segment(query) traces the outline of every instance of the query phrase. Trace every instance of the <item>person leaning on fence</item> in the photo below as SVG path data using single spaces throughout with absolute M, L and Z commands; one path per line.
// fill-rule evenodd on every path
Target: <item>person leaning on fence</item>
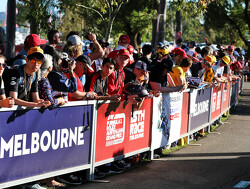
M 186 89 L 188 87 L 185 77 L 185 73 L 188 71 L 192 64 L 192 59 L 188 58 L 183 58 L 181 64 L 179 65 L 174 66 L 172 70 L 174 71 L 170 73 L 171 78 L 173 79 L 174 85 L 175 86 L 180 86 L 184 85 L 184 89 Z M 173 84 L 169 83 L 172 84 L 169 86 L 173 86 Z
M 18 105 L 29 107 L 47 107 L 50 105 L 50 101 L 45 101 L 39 98 L 38 89 L 38 71 L 44 59 L 43 50 L 39 47 L 33 47 L 28 50 L 26 61 L 26 64 L 22 66 L 16 67 L 13 69 L 9 69 L 7 73 L 4 74 L 4 81 L 6 85 L 6 95 L 15 99 L 15 104 Z
M 168 76 L 170 72 L 174 72 L 172 70 L 174 63 L 171 59 L 163 59 L 161 63 L 153 70 L 150 73 L 150 78 L 149 83 L 152 90 L 159 91 L 163 93 L 175 92 L 182 91 L 184 85 L 182 86 L 173 86 L 175 87 L 168 86 Z
M 108 76 L 112 74 L 114 71 L 116 63 L 115 60 L 114 60 L 110 58 L 104 58 L 102 66 L 102 69 L 95 73 L 91 79 L 89 91 L 92 92 L 92 91 L 96 93 L 98 95 L 94 98 L 97 100 L 107 100 L 118 101 L 121 99 L 119 94 L 113 95 L 109 95 L 108 92 Z
M 120 49 L 115 57 L 116 63 L 116 67 L 114 72 L 109 76 L 108 81 L 109 81 L 108 86 L 108 92 L 110 95 L 117 94 L 122 94 L 122 88 L 124 87 L 125 75 L 124 69 L 129 62 L 130 60 L 130 55 L 128 50 L 126 49 Z M 109 58 L 109 55 L 108 56 Z
M 218 82 L 227 82 L 228 80 L 228 78 L 224 76 L 226 75 L 222 74 L 224 73 L 224 67 L 228 65 L 229 65 L 230 61 L 231 61 L 229 56 L 225 56 L 223 57 L 222 57 L 216 65 L 212 67 L 212 68 L 214 72 L 214 79 Z
M 55 108 L 58 105 L 63 105 L 67 102 L 66 101 L 64 97 L 60 97 L 56 98 L 52 95 L 52 88 L 47 77 L 50 72 L 52 71 L 53 67 L 53 58 L 52 56 L 48 54 L 44 54 L 44 61 L 40 69 L 40 75 L 38 83 L 39 97 L 42 99 L 47 100 L 51 102 L 51 105 L 47 108 L 51 109 Z
M 0 107 L 3 107 L 10 108 L 14 106 L 14 99 L 11 97 L 6 98 L 4 87 L 4 83 L 2 77 L 2 73 L 3 75 L 4 70 L 7 65 L 5 62 L 6 60 L 4 56 L 2 55 L 0 55 Z

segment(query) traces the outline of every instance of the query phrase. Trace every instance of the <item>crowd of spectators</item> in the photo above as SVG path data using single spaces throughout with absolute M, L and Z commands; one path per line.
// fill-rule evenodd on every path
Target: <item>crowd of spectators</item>
M 181 39 L 178 38 L 176 47 L 171 51 L 169 47 L 159 43 L 157 47 L 156 53 L 153 53 L 153 47 L 147 44 L 142 47 L 142 52 L 137 51 L 131 46 L 129 36 L 125 35 L 121 35 L 119 39 L 118 45 L 114 50 L 110 52 L 109 43 L 102 39 L 97 40 L 96 35 L 90 32 L 85 35 L 92 43 L 90 46 L 90 51 L 83 51 L 83 44 L 78 32 L 72 31 L 67 35 L 66 42 L 61 51 L 57 46 L 61 42 L 59 32 L 55 30 L 48 31 L 48 43 L 35 34 L 28 35 L 24 42 L 24 49 L 11 61 L 7 62 L 4 56 L 0 55 L 0 107 L 12 108 L 14 104 L 29 107 L 39 107 L 52 109 L 65 104 L 69 101 L 90 100 L 101 100 L 122 101 L 126 100 L 134 104 L 136 108 L 139 108 L 145 98 L 156 97 L 161 93 L 176 92 L 181 92 L 189 87 L 207 86 L 207 87 L 219 85 L 223 82 L 231 81 L 240 78 L 243 73 L 248 67 L 240 48 L 236 48 L 231 45 L 224 48 L 218 46 L 213 49 L 209 44 L 201 49 L 196 47 L 195 41 L 191 41 L 188 46 L 183 47 Z M 62 186 L 52 178 L 45 183 L 49 186 L 53 185 L 58 186 Z M 189 79 L 193 77 L 200 79 L 199 83 L 191 83 Z M 64 175 L 65 182 L 67 176 L 73 179 L 77 177 L 74 175 Z M 118 162 L 123 164 L 125 167 L 125 162 Z

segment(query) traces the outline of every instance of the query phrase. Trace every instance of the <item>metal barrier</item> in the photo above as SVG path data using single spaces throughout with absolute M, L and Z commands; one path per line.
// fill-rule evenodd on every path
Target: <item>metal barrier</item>
M 151 151 L 151 158 L 155 149 L 168 145 L 175 141 L 192 134 L 204 128 L 209 126 L 232 106 L 237 104 L 239 87 L 238 89 L 237 85 L 240 81 L 234 83 L 225 83 L 216 88 L 195 89 L 187 90 L 181 93 L 168 93 L 152 99 L 145 99 L 141 108 L 137 111 L 132 104 L 126 102 L 82 101 L 71 102 L 61 107 L 51 110 L 34 109 L 18 107 L 16 106 L 10 109 L 6 108 L 0 108 L 0 188 L 8 187 L 81 170 L 87 170 L 89 174 L 87 179 L 94 180 L 94 170 L 96 166 L 102 165 L 122 158 L 131 156 L 139 153 Z

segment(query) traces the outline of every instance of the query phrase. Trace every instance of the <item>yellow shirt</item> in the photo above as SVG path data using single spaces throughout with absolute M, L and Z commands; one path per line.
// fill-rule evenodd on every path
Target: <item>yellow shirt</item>
M 211 83 L 214 77 L 214 73 L 212 68 L 208 69 L 210 70 L 205 70 L 204 77 L 204 81 L 207 82 Z
M 172 69 L 174 73 L 170 72 L 169 72 L 171 77 L 172 77 L 173 80 L 176 86 L 180 86 L 178 84 L 178 80 L 179 78 L 184 81 L 185 79 L 185 73 L 182 68 L 178 65 L 177 65 L 172 68 Z

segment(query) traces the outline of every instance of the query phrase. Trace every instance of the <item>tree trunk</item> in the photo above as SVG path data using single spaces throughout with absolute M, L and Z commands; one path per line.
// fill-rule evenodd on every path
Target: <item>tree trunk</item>
M 16 0 L 8 0 L 7 7 L 7 21 L 6 42 L 7 40 L 6 50 L 5 54 L 6 58 L 10 58 L 16 54 L 14 54 L 15 50 L 15 40 L 16 22 Z
M 159 4 L 157 20 L 156 35 L 156 44 L 159 42 L 164 42 L 165 38 L 166 19 L 166 10 L 167 0 L 160 0 L 160 4 Z M 156 49 L 156 45 L 154 46 Z
M 114 20 L 114 18 L 110 17 L 108 22 L 108 26 L 106 28 L 105 41 L 109 41 L 110 35 L 111 33 Z
M 39 28 L 39 23 L 34 16 L 30 17 L 32 19 L 28 20 L 30 21 L 30 34 L 38 34 L 40 33 Z M 36 7 L 37 5 L 35 1 L 31 1 L 30 3 L 30 7 L 34 7 L 34 10 L 38 10 Z

